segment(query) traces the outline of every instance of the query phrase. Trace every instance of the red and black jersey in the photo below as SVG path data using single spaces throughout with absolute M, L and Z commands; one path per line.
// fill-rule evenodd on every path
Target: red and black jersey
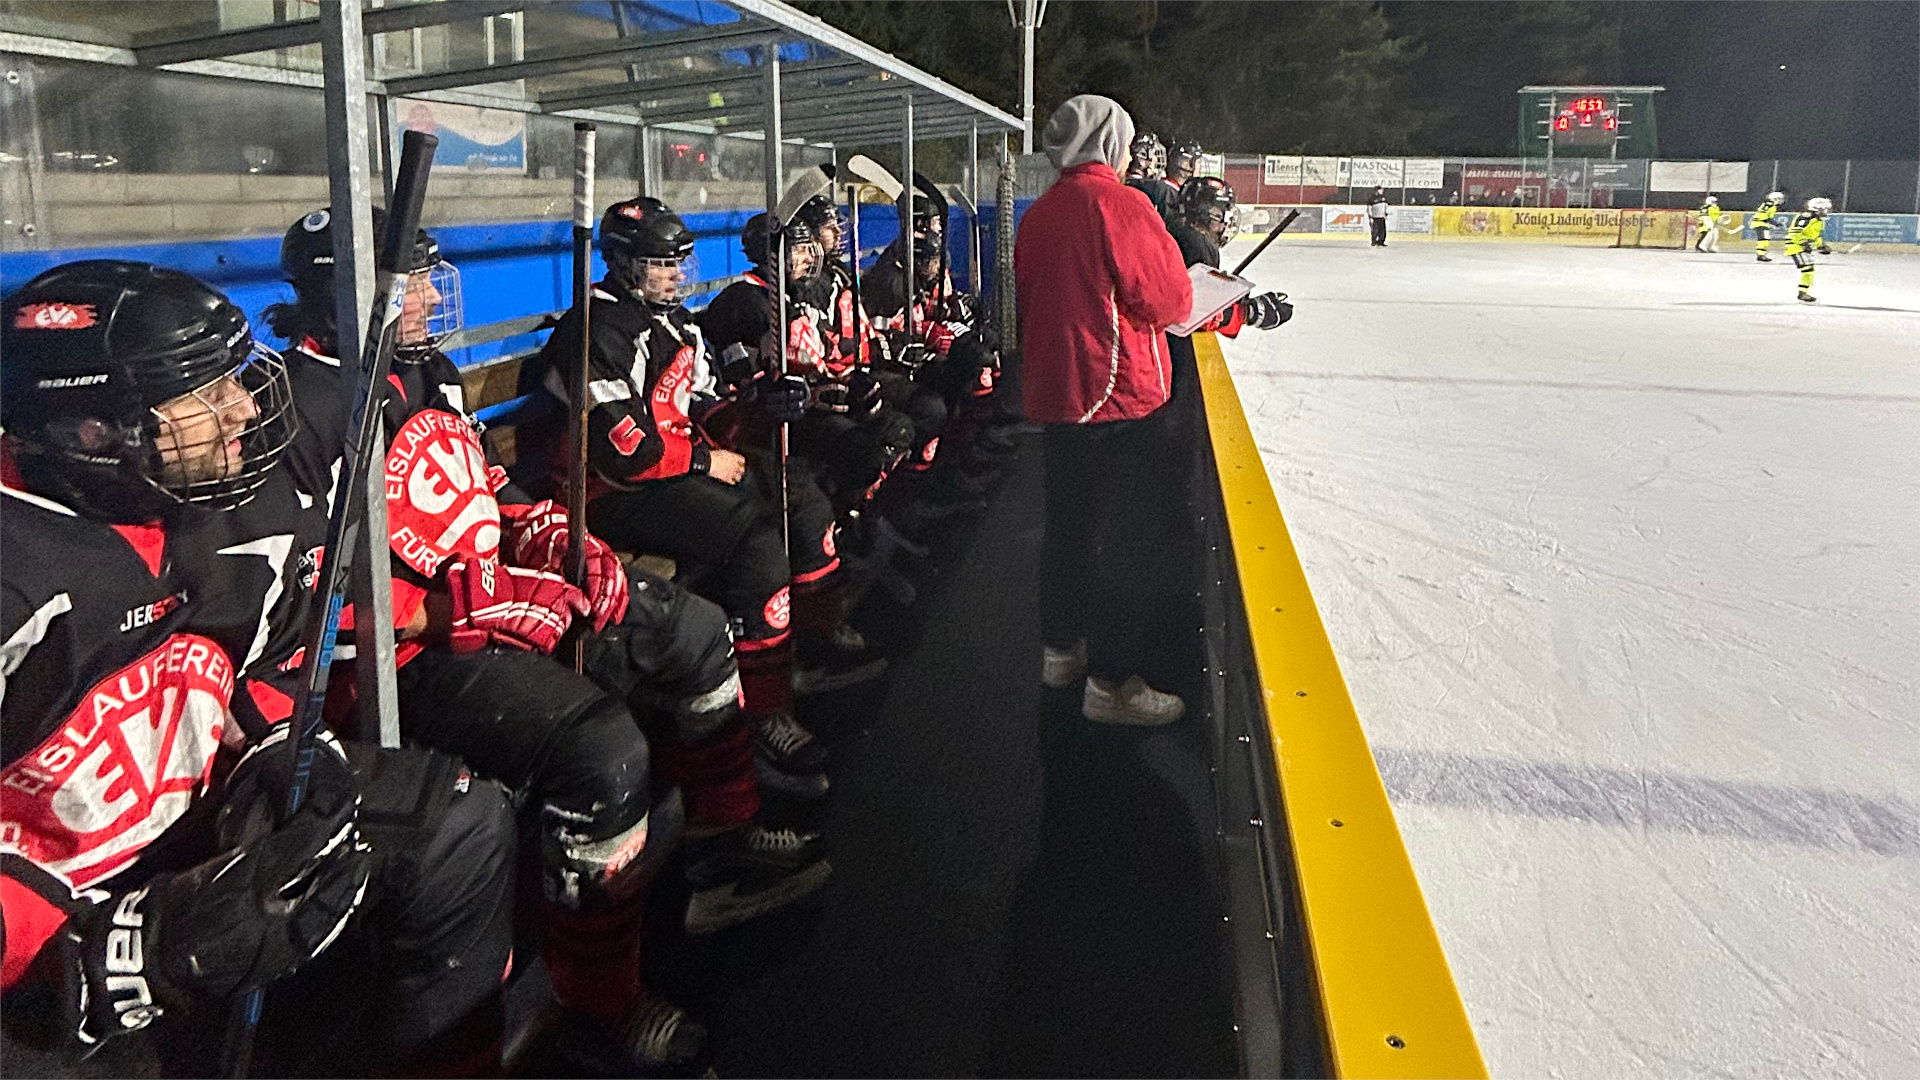
M 693 420 L 694 400 L 713 396 L 717 388 L 712 358 L 700 327 L 682 306 L 662 313 L 617 287 L 605 282 L 592 290 L 590 317 L 592 348 L 588 387 L 592 406 L 588 416 L 588 462 L 599 486 L 623 487 L 707 470 L 711 448 Z M 542 393 L 568 404 L 572 378 L 581 350 L 579 316 L 569 310 L 538 355 L 521 366 L 520 393 Z M 566 472 L 565 420 L 556 417 L 538 425 L 523 426 L 519 440 L 551 448 L 555 479 L 563 483 Z
M 846 264 L 836 259 L 829 262 L 810 303 L 828 316 L 824 325 L 828 345 L 824 373 L 835 380 L 844 380 L 854 368 L 870 365 L 877 331 L 867 313 L 857 301 L 854 294 L 852 273 Z
M 716 356 L 737 343 L 759 353 L 772 334 L 777 293 L 756 269 L 722 291 L 696 318 Z M 785 372 L 812 380 L 829 374 L 828 357 L 835 354 L 830 350 L 827 332 L 829 316 L 797 289 L 788 292 L 789 321 L 785 351 Z
M 4 979 L 11 986 L 62 922 L 80 892 L 122 874 L 206 792 L 222 740 L 236 738 L 226 711 L 235 682 L 234 666 L 219 643 L 191 631 L 189 616 L 198 594 L 176 574 L 176 549 L 193 544 L 191 525 L 107 525 L 9 484 L 0 493 L 0 747 L 0 914 L 6 928 Z

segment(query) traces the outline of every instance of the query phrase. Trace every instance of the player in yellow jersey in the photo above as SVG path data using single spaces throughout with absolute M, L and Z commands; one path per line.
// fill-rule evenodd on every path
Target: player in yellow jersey
M 1703 203 L 1697 210 L 1696 239 L 1693 247 L 1695 251 L 1711 253 L 1716 252 L 1719 238 L 1722 212 L 1716 196 L 1708 195 Z
M 1798 299 L 1809 304 L 1817 301 L 1810 291 L 1815 269 L 1813 253 L 1830 254 L 1831 250 L 1824 238 L 1824 223 L 1832 208 L 1831 200 L 1823 197 L 1814 197 L 1807 201 L 1805 210 L 1794 217 L 1788 233 L 1786 253 L 1800 270 Z
M 1784 205 L 1785 193 L 1776 190 L 1769 193 L 1765 201 L 1752 212 L 1750 223 L 1755 235 L 1755 249 L 1757 262 L 1769 262 L 1773 261 L 1768 254 L 1775 218 Z

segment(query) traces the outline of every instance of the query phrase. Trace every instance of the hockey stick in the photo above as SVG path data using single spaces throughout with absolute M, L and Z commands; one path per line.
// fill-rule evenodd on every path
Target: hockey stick
M 802 206 L 812 198 L 831 190 L 832 179 L 824 169 L 816 166 L 801 171 L 789 183 L 774 206 L 769 208 L 768 239 L 776 276 L 773 339 L 775 377 L 783 377 L 790 373 L 787 369 L 787 353 L 791 330 L 788 315 L 788 259 L 787 228 Z M 778 465 L 781 490 L 781 537 L 784 554 L 790 556 L 790 495 L 788 469 L 791 424 L 783 419 L 779 425 L 777 445 Z
M 382 259 L 376 269 L 373 307 L 363 341 L 361 362 L 347 434 L 346 459 L 337 478 L 324 546 L 317 611 L 303 643 L 302 681 L 305 689 L 291 720 L 295 742 L 283 821 L 291 817 L 304 802 L 319 732 L 324 722 L 324 704 L 353 557 L 360 506 L 375 453 L 381 412 L 375 396 L 386 383 L 395 351 L 413 251 L 437 136 L 410 130 L 404 134 Z M 236 1004 L 235 1028 L 227 1042 L 227 1076 L 246 1076 L 265 994 L 263 987 L 250 989 Z M 391 627 L 360 626 L 360 633 L 391 633 Z
M 880 190 L 890 202 L 898 200 L 904 186 L 885 168 L 864 155 L 854 155 L 845 164 L 846 170 L 866 183 Z
M 592 244 L 596 126 L 589 121 L 574 124 L 573 251 L 573 305 L 580 317 L 580 353 L 569 387 L 574 406 L 569 417 L 568 542 L 564 566 L 567 579 L 584 591 L 586 587 L 587 444 L 590 406 L 588 395 L 592 349 L 590 326 Z M 574 641 L 573 662 L 576 673 L 584 673 L 585 634 L 577 634 Z
M 1232 274 L 1237 277 L 1267 249 L 1291 223 L 1300 216 L 1300 211 L 1296 209 L 1289 212 L 1287 216 L 1277 224 L 1254 250 L 1234 268 Z

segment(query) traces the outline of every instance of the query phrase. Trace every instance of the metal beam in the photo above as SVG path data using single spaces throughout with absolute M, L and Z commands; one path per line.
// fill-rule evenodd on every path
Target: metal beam
M 845 86 L 782 93 L 785 122 L 791 124 L 824 118 L 835 119 L 849 114 L 831 109 L 836 103 L 863 103 L 896 105 L 902 93 L 908 91 L 896 82 L 889 80 Z M 691 106 L 650 111 L 642 110 L 642 119 L 648 123 L 710 121 L 737 117 L 737 123 L 730 125 L 734 130 L 757 130 L 765 122 L 759 112 L 765 108 L 764 97 L 735 100 L 720 106 Z M 972 114 L 948 103 L 940 102 L 921 106 L 933 110 L 943 118 Z M 866 120 L 871 115 L 863 112 L 857 118 Z M 807 124 L 811 130 L 819 125 Z
M 258 26 L 217 31 L 213 33 L 149 40 L 133 46 L 139 66 L 150 67 L 312 44 L 322 41 L 322 21 L 316 17 Z M 439 3 L 415 3 L 367 10 L 360 24 L 363 35 L 374 35 L 485 17 L 521 10 L 528 6 L 529 0 L 451 0 Z
M 663 55 L 675 57 L 696 53 L 755 46 L 780 39 L 779 31 L 749 23 L 660 34 L 643 40 L 621 39 L 605 42 L 571 53 L 504 64 L 454 70 L 390 80 L 387 89 L 396 97 L 422 91 L 546 76 L 585 70 L 610 68 Z
M 598 85 L 580 90 L 539 96 L 538 103 L 542 111 L 551 112 L 567 109 L 623 104 L 637 105 L 640 101 L 678 91 L 709 91 L 738 86 L 757 86 L 765 83 L 764 75 L 758 67 L 735 74 L 706 74 L 663 80 Z M 783 69 L 783 79 L 789 82 L 812 75 L 843 73 L 862 69 L 866 66 L 857 61 L 835 61 Z

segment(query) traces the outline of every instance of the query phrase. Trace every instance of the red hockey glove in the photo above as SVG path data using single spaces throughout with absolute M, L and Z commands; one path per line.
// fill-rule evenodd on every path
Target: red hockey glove
M 574 617 L 589 615 L 591 608 L 583 594 L 556 574 L 504 565 L 493 559 L 469 559 L 450 564 L 447 574 L 452 604 L 452 622 L 448 644 L 456 652 L 476 651 L 490 644 L 500 644 L 544 654 L 552 651 Z
M 507 546 L 514 564 L 529 569 L 563 575 L 571 527 L 567 511 L 551 500 L 544 500 L 508 519 L 509 541 Z M 585 592 L 590 604 L 594 630 L 598 633 L 624 617 L 629 600 L 629 582 L 624 568 L 610 547 L 600 539 L 589 534 L 585 539 Z

